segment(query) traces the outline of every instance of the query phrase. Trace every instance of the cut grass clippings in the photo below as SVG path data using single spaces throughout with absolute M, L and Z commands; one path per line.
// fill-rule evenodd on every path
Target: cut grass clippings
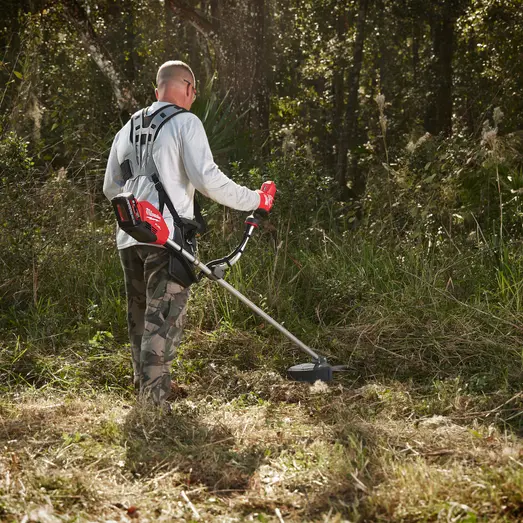
M 523 400 L 521 394 L 472 395 L 460 381 L 438 382 L 423 389 L 401 382 L 334 385 L 290 383 L 271 371 L 241 372 L 234 368 L 209 369 L 188 386 L 189 396 L 174 403 L 171 416 L 140 405 L 114 392 L 93 392 L 72 396 L 52 389 L 28 390 L 5 395 L 0 404 L 0 520 L 7 521 L 173 521 L 517 521 L 523 517 L 523 444 L 509 421 L 523 412 Z

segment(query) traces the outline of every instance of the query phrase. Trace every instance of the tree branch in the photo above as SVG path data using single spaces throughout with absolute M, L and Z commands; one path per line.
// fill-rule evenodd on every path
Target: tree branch
M 77 0 L 67 0 L 63 2 L 65 9 L 65 13 L 70 22 L 75 26 L 84 45 L 90 53 L 97 66 L 107 79 L 110 84 L 120 110 L 127 110 L 132 111 L 136 109 L 138 105 L 132 93 L 131 86 L 121 75 L 114 66 L 113 61 L 109 53 L 102 45 L 84 9 Z
M 210 41 L 212 42 L 218 61 L 223 62 L 225 55 L 222 46 L 218 37 L 218 26 L 209 21 L 201 11 L 196 9 L 189 5 L 183 0 L 165 0 L 175 15 L 188 22 L 199 32 Z
M 188 5 L 182 0 L 166 0 L 174 14 L 187 21 L 196 29 L 207 37 L 211 37 L 215 35 L 218 29 L 206 18 L 202 12 Z

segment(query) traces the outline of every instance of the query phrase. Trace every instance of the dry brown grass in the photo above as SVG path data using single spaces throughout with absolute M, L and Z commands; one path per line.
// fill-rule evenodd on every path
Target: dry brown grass
M 224 368 L 219 373 L 210 371 L 189 387 L 189 397 L 176 403 L 172 415 L 167 416 L 106 393 L 74 398 L 47 391 L 27 392 L 0 401 L 0 521 L 63 521 L 310 521 L 318 522 L 369 521 L 516 521 L 523 517 L 523 447 L 521 439 L 502 422 L 522 408 L 521 397 L 497 395 L 487 399 L 466 395 L 460 388 L 448 383 L 446 397 L 440 384 L 433 390 L 421 392 L 398 382 L 383 384 L 371 383 L 355 389 L 338 385 L 326 387 L 289 383 L 273 373 L 256 372 L 246 373 Z

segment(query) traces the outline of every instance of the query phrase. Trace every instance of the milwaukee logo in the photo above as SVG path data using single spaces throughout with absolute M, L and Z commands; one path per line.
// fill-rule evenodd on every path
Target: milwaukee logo
M 161 220 L 161 216 L 150 209 L 148 208 L 146 208 L 146 216 L 152 220 L 159 222 Z

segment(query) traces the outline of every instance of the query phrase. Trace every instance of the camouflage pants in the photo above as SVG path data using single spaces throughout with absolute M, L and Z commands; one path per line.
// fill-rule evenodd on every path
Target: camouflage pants
M 169 261 L 169 252 L 158 247 L 140 245 L 127 248 L 119 251 L 121 261 L 124 273 L 128 312 L 128 327 L 131 347 L 135 386 L 142 398 L 151 399 L 156 405 L 161 405 L 169 397 L 171 381 L 170 369 L 177 347 L 181 341 L 189 290 L 172 281 L 168 273 Z

